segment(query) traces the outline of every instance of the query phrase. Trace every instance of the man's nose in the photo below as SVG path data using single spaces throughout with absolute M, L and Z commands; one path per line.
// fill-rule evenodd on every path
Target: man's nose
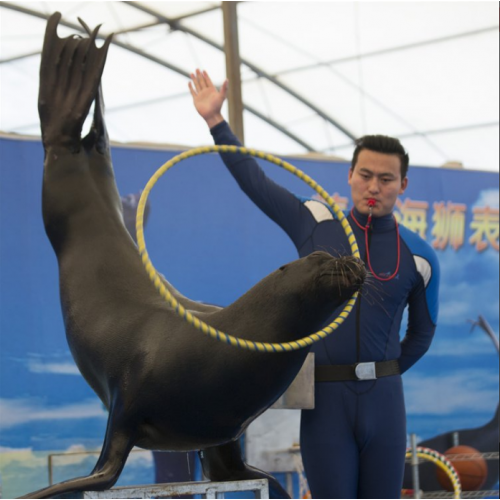
M 379 182 L 377 178 L 375 177 L 373 177 L 370 181 L 368 188 L 369 192 L 372 193 L 378 193 L 380 189 L 379 186 Z

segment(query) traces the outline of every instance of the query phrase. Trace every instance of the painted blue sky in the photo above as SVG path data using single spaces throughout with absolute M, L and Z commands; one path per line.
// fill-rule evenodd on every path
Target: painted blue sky
M 40 206 L 42 152 L 39 143 L 0 140 L 0 153 L 5 160 L 0 170 L 0 360 L 0 470 L 4 484 L 14 479 L 43 486 L 46 479 L 46 456 L 47 451 L 94 450 L 101 446 L 106 422 L 106 411 L 77 370 L 66 343 L 59 303 L 56 261 L 43 230 Z M 266 274 L 285 262 L 295 258 L 294 249 L 283 234 L 242 196 L 214 155 L 176 173 L 151 197 L 152 209 L 146 237 L 155 265 L 184 293 L 192 298 L 224 305 L 235 299 Z M 434 342 L 428 354 L 404 377 L 409 420 L 408 429 L 423 439 L 453 429 L 481 426 L 492 417 L 498 404 L 498 355 L 490 339 L 478 327 L 471 333 L 471 320 L 484 316 L 498 337 L 499 313 L 499 253 L 491 248 L 479 254 L 468 242 L 471 232 L 467 229 L 464 245 L 457 251 L 450 248 L 438 252 L 442 272 L 440 319 Z M 413 168 L 411 187 L 405 195 L 415 200 L 447 201 L 466 204 L 469 224 L 473 206 L 498 208 L 498 174 L 461 172 Z M 117 179 L 122 194 L 139 191 L 157 167 L 165 162 L 172 153 L 117 148 L 114 153 Z M 294 164 L 306 171 L 329 191 L 348 196 L 347 166 L 297 160 Z M 311 189 L 282 172 L 271 173 L 278 181 L 303 196 L 312 196 Z M 178 217 L 165 217 L 163 203 L 177 210 Z M 242 236 L 235 239 L 226 227 L 237 227 Z M 26 467 L 14 457 L 24 453 L 27 458 Z M 147 477 L 146 468 L 142 463 L 137 477 Z M 428 242 L 432 240 L 430 233 L 431 217 L 429 213 Z M 215 235 L 215 242 L 207 240 L 210 233 Z M 183 182 L 191 189 L 178 189 Z M 241 275 L 241 280 L 235 282 L 234 275 Z

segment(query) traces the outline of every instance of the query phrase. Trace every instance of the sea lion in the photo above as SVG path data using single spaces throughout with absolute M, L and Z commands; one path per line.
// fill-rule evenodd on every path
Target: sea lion
M 176 451 L 199 450 L 204 474 L 213 481 L 268 477 L 272 498 L 289 497 L 274 478 L 244 464 L 237 440 L 249 424 L 281 395 L 298 372 L 307 354 L 307 349 L 282 353 L 264 353 L 241 350 L 206 337 L 182 320 L 160 296 L 147 275 L 136 247 L 124 224 L 120 199 L 116 188 L 104 119 L 100 83 L 110 39 L 99 49 L 95 44 L 97 29 L 87 38 L 58 38 L 56 29 L 61 16 L 57 12 L 48 19 L 42 54 L 40 77 L 39 110 L 45 154 L 43 189 L 43 216 L 46 232 L 55 252 L 59 266 L 61 303 L 68 343 L 78 368 L 110 412 L 102 451 L 92 474 L 41 489 L 23 498 L 48 498 L 74 491 L 108 489 L 115 483 L 133 446 L 147 449 Z M 224 308 L 199 303 L 184 297 L 166 282 L 181 303 L 214 327 L 240 337 L 258 341 L 289 342 L 317 331 L 336 308 L 360 288 L 367 273 L 360 260 L 353 258 L 335 258 L 322 251 L 285 265 L 267 276 L 234 303 Z M 95 104 L 94 122 L 88 135 L 81 140 L 82 125 L 94 100 Z

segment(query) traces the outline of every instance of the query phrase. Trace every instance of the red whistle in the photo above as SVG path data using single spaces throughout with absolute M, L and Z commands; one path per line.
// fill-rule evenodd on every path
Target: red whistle
M 367 201 L 369 207 L 374 207 L 376 204 L 376 200 L 374 199 L 368 199 L 368 203 Z

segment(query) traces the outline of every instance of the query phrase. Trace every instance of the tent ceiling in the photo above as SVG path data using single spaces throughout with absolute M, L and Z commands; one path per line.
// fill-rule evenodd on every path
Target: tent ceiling
M 439 166 L 448 161 L 460 161 L 468 168 L 497 170 L 499 161 L 499 73 L 498 2 L 240 2 L 238 8 L 246 139 L 248 145 L 280 154 L 299 154 L 309 150 L 350 158 L 353 138 L 370 132 L 399 136 L 410 153 L 412 164 Z M 38 70 L 46 16 L 57 10 L 64 14 L 59 36 L 74 34 L 80 16 L 92 27 L 102 23 L 101 35 L 115 32 L 103 79 L 109 132 L 112 140 L 194 145 L 211 143 L 205 126 L 192 107 L 186 76 L 197 67 L 208 69 L 216 83 L 225 79 L 222 14 L 219 2 L 0 2 L 1 131 L 23 134 L 40 134 L 36 109 Z

